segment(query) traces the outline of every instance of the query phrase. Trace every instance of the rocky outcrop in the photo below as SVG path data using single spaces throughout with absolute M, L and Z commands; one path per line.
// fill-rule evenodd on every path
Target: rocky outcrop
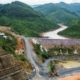
M 26 80 L 26 77 L 24 76 L 26 76 L 20 65 L 17 61 L 15 61 L 14 57 L 10 54 L 6 53 L 5 51 L 0 48 L 0 80 Z

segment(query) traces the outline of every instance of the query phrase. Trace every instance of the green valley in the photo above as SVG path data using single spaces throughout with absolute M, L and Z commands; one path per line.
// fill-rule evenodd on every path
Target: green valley
M 4 26 L 8 26 L 12 27 L 13 31 L 18 32 L 16 33 L 22 34 L 26 36 L 39 36 L 39 33 L 47 31 L 53 29 L 57 28 L 57 24 L 56 26 L 55 22 L 53 23 L 48 20 L 40 13 L 36 11 L 26 4 L 23 3 L 18 1 L 16 1 L 9 4 L 6 4 L 0 5 L 0 25 Z
M 60 3 L 53 3 L 55 4 L 51 3 L 45 4 L 44 5 L 40 5 L 36 7 L 33 8 L 37 11 L 39 11 L 44 14 L 45 17 L 52 22 L 56 22 L 56 24 L 61 23 L 66 25 L 67 26 L 69 27 L 65 30 L 59 33 L 61 35 L 62 35 L 73 38 L 80 38 L 80 14 L 79 16 L 80 12 L 80 4 L 78 3 L 67 4 L 67 3 L 62 2 Z
M 80 38 L 80 20 L 74 20 L 70 22 L 69 26 L 70 27 L 65 30 L 59 33 L 61 35 L 63 35 L 67 37 L 76 38 Z

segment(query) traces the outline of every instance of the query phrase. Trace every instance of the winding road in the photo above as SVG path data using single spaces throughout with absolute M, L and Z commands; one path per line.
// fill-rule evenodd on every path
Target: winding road
M 32 44 L 31 46 L 30 39 L 29 38 L 23 37 L 25 44 L 25 55 L 27 59 L 28 57 L 28 59 L 34 68 L 35 73 L 34 71 L 35 77 L 34 75 L 32 79 L 29 80 L 49 80 L 49 78 L 45 75 L 46 76 L 40 75 L 44 73 L 44 72 L 41 66 L 36 62 L 37 58 L 33 49 Z
M 27 59 L 28 57 L 28 59 L 32 65 L 34 69 L 33 71 L 35 71 L 32 73 L 36 75 L 30 80 L 51 80 L 49 77 L 48 76 L 46 71 L 43 66 L 41 66 L 36 62 L 37 58 L 37 57 L 33 49 L 33 47 L 31 43 L 30 42 L 30 38 L 22 37 L 25 43 L 25 55 Z M 57 39 L 59 37 L 63 39 L 63 37 L 57 35 L 57 34 L 59 32 L 67 28 L 67 27 L 62 26 L 62 27 L 58 29 L 53 32 L 54 34 L 55 35 L 56 35 L 55 37 L 56 39 L 56 36 L 58 36 Z M 57 80 L 55 78 L 53 79 L 52 80 Z
M 26 57 L 32 65 L 33 69 L 33 73 L 32 71 L 33 76 L 30 78 L 28 79 L 31 80 L 58 80 L 58 79 L 54 77 L 55 78 L 52 78 L 48 77 L 47 71 L 45 69 L 45 65 L 41 65 L 38 63 L 37 62 L 38 58 L 37 60 L 37 56 L 35 52 L 31 43 L 30 44 L 30 39 L 32 38 L 28 38 L 23 36 L 24 37 L 22 37 L 25 43 L 25 55 Z M 62 25 L 59 26 L 62 26 L 58 29 L 57 30 L 46 33 L 45 32 L 43 36 L 46 37 L 47 37 L 51 39 L 68 39 L 68 38 L 58 35 L 59 32 L 64 30 L 68 28 L 67 27 Z M 67 70 L 67 72 L 66 74 L 66 70 L 62 71 L 60 71 L 60 74 L 64 76 L 64 72 L 66 76 L 68 73 L 69 75 L 69 73 L 74 71 L 75 72 L 77 71 L 75 70 L 80 71 L 80 68 L 74 68 L 76 69 Z M 49 60 L 48 59 L 48 61 L 49 61 Z

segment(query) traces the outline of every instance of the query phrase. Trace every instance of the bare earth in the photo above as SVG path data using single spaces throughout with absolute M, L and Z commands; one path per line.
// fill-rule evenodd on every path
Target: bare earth
M 59 64 L 63 66 L 65 68 L 73 68 L 80 67 L 80 62 L 78 61 L 66 61 L 64 62 L 60 62 Z
M 57 79 L 60 80 L 80 80 L 80 73 L 78 74 L 73 74 L 73 75 L 61 78 Z

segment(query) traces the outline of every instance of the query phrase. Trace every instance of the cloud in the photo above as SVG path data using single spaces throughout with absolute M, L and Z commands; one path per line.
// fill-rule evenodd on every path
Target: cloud
M 51 3 L 56 3 L 61 2 L 72 3 L 72 0 L 18 0 L 24 2 L 25 2 L 29 4 L 38 4 Z
M 9 3 L 16 0 L 0 0 L 1 5 L 2 4 L 7 3 Z
M 80 0 L 16 0 L 18 1 L 25 2 L 23 3 L 32 4 L 30 5 L 34 4 L 38 4 L 51 3 L 55 3 L 62 2 L 71 3 L 76 2 L 80 2 Z M 0 0 L 0 3 L 9 3 L 13 1 L 17 1 L 15 0 Z
M 72 0 L 73 3 L 80 3 L 80 0 Z

